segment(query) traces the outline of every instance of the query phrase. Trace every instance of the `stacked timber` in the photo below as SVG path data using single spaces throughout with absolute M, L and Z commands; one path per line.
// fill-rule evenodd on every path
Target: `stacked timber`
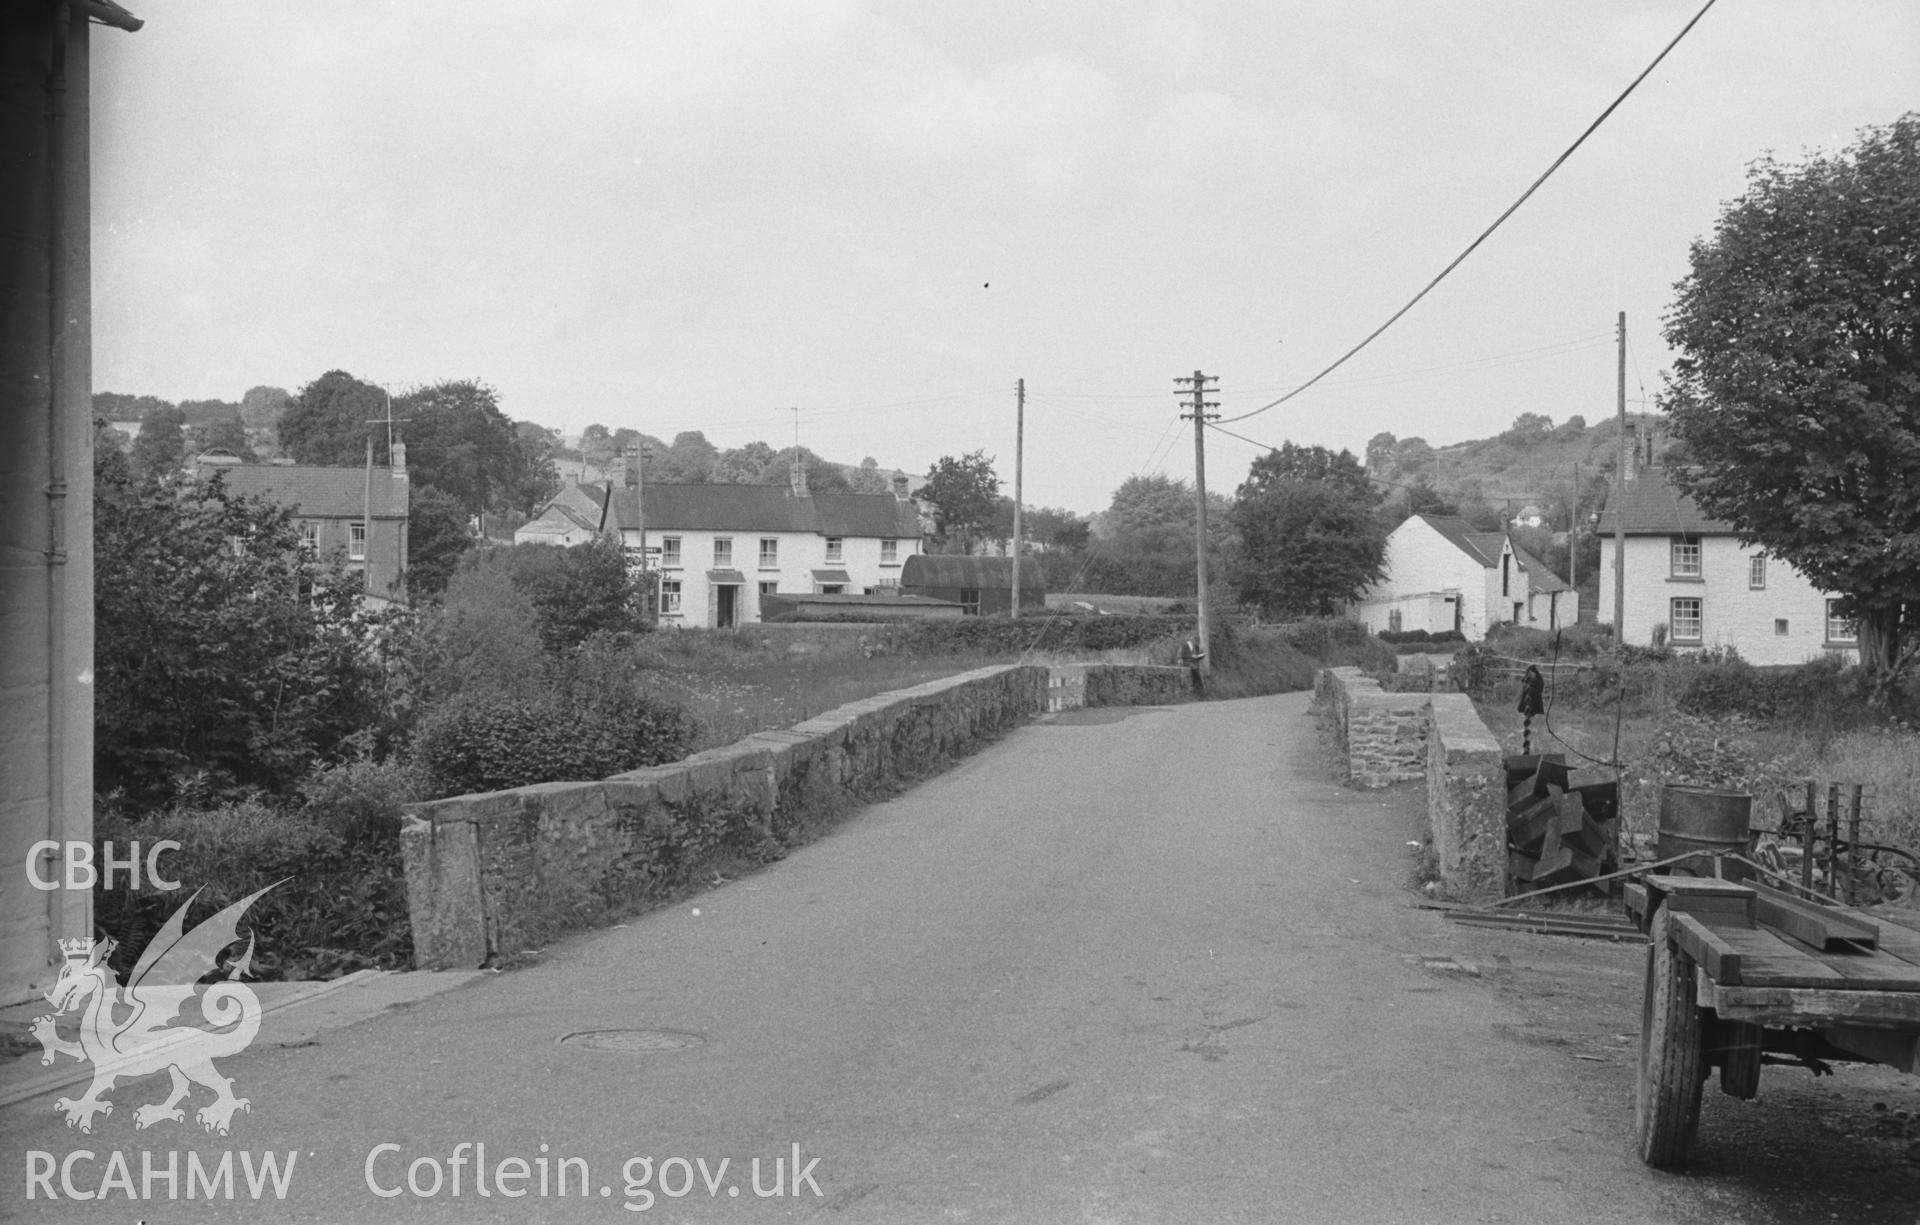
M 1619 822 L 1618 781 L 1595 770 L 1569 770 L 1562 753 L 1506 758 L 1510 893 L 1588 880 L 1615 870 L 1618 866 Z

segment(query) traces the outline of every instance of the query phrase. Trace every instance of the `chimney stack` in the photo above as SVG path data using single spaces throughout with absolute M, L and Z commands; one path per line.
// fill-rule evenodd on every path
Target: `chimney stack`
M 800 458 L 796 456 L 791 466 L 790 473 L 790 484 L 792 496 L 799 498 L 805 498 L 809 496 L 805 467 Z
M 407 479 L 406 460 L 406 450 L 404 442 L 396 441 L 390 447 L 391 475 L 397 479 Z
M 631 444 L 624 449 L 624 487 L 630 489 L 639 489 L 641 484 L 641 453 L 638 445 Z
M 1629 423 L 1625 426 L 1627 445 L 1625 449 L 1627 459 L 1624 479 L 1629 482 L 1637 480 L 1641 446 L 1637 424 Z
M 908 477 L 903 474 L 894 476 L 891 481 L 893 494 L 897 500 L 904 503 L 910 501 L 910 495 L 908 489 Z

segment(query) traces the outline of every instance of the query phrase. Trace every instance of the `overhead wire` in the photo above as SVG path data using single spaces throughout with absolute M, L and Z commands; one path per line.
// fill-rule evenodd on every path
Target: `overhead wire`
M 1367 347 L 1422 300 L 1475 251 L 1553 175 L 1617 109 L 1685 37 L 1713 6 L 1716 0 L 1707 0 L 1702 7 L 1654 58 L 1548 168 L 1471 243 L 1404 305 L 1351 349 L 1304 383 L 1265 405 L 1234 417 L 1223 418 L 1225 422 L 1238 421 L 1268 411 L 1306 391 Z

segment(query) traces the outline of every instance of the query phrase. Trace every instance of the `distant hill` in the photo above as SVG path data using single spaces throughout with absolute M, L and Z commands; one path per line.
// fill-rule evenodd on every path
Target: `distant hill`
M 1389 504 L 1407 496 L 1407 487 L 1427 487 L 1468 515 L 1482 509 L 1518 517 L 1528 506 L 1539 510 L 1549 527 L 1564 531 L 1575 497 L 1576 464 L 1579 478 L 1578 513 L 1584 518 L 1603 506 L 1606 487 L 1619 461 L 1620 427 L 1612 417 L 1590 425 L 1577 415 L 1557 425 L 1541 414 L 1525 414 L 1508 430 L 1493 438 L 1469 441 L 1436 448 L 1417 437 L 1401 439 L 1383 432 L 1368 443 L 1366 459 L 1369 474 L 1389 484 Z M 1662 419 L 1656 414 L 1628 414 L 1629 429 L 1644 441 L 1656 433 Z

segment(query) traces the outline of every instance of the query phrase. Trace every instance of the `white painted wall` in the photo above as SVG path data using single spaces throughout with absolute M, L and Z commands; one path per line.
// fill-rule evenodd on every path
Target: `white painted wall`
M 1702 647 L 1733 647 L 1748 662 L 1764 665 L 1800 664 L 1838 650 L 1852 662 L 1858 657 L 1852 645 L 1827 642 L 1826 595 L 1788 564 L 1772 558 L 1765 565 L 1765 586 L 1756 590 L 1749 584 L 1750 559 L 1762 550 L 1742 546 L 1732 535 L 1701 536 L 1702 574 L 1698 579 L 1673 577 L 1669 536 L 1634 536 L 1626 538 L 1625 629 L 1619 640 L 1636 645 L 1650 644 L 1655 625 L 1668 625 L 1673 598 L 1699 598 L 1702 602 Z M 1598 620 L 1608 625 L 1614 621 L 1614 587 L 1612 541 L 1606 542 L 1600 574 Z M 1787 622 L 1783 633 L 1775 622 Z
M 1468 640 L 1482 640 L 1489 625 L 1512 617 L 1512 602 L 1527 600 L 1527 579 L 1515 560 L 1513 564 L 1509 596 L 1502 597 L 1499 568 L 1487 569 L 1418 517 L 1407 519 L 1388 536 L 1385 555 L 1386 576 L 1349 608 L 1349 615 L 1377 633 L 1389 628 L 1392 611 L 1401 612 L 1401 629 L 1440 632 L 1455 629 L 1452 599 L 1460 604 L 1459 627 Z
M 809 532 L 763 532 L 665 531 L 650 528 L 645 531 L 645 546 L 664 549 L 664 538 L 677 535 L 681 543 L 680 565 L 667 567 L 662 553 L 648 553 L 648 566 L 659 569 L 663 579 L 681 583 L 680 614 L 662 617 L 662 624 L 710 628 L 716 598 L 706 571 L 723 567 L 739 571 L 744 579 L 739 596 L 738 623 L 745 624 L 760 621 L 759 583 L 775 582 L 779 593 L 816 593 L 819 589 L 812 572 L 815 568 L 843 570 L 850 576 L 845 591 L 856 595 L 870 588 L 897 584 L 906 558 L 920 552 L 919 538 L 898 538 L 894 562 L 882 563 L 882 538 L 843 537 L 841 559 L 828 560 L 826 536 Z M 777 539 L 777 564 L 765 569 L 758 564 L 761 538 Z M 714 563 L 714 541 L 718 536 L 732 539 L 731 562 L 723 566 Z M 623 546 L 638 547 L 640 534 L 631 530 L 623 531 Z

